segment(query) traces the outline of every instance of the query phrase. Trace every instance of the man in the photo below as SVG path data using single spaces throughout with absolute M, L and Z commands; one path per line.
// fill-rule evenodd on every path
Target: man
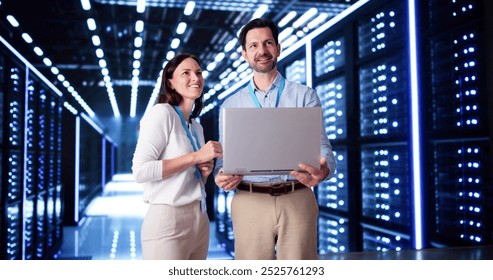
M 217 160 L 214 174 L 216 185 L 227 191 L 237 189 L 231 204 L 232 210 L 231 214 L 235 241 L 235 259 L 317 259 L 317 238 L 318 204 L 311 188 L 334 175 L 336 165 L 331 145 L 325 133 L 321 131 L 321 153 L 320 166 L 311 166 L 300 163 L 300 168 L 308 172 L 291 171 L 290 175 L 249 176 L 222 174 L 222 159 Z M 253 78 L 247 86 L 223 102 L 222 107 L 320 107 L 321 103 L 315 91 L 307 86 L 285 80 L 277 69 L 277 60 L 281 51 L 278 39 L 278 27 L 269 19 L 254 19 L 245 25 L 239 34 L 243 56 L 253 70 Z M 288 185 L 291 191 L 274 197 L 264 190 L 280 184 Z M 220 125 L 220 141 L 222 141 L 222 129 Z M 221 124 L 222 109 L 219 119 Z

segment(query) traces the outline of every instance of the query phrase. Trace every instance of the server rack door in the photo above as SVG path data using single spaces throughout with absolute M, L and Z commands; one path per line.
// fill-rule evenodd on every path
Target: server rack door
M 487 19 L 492 9 L 489 1 L 471 0 L 469 1 L 444 1 L 440 4 L 433 1 L 422 1 L 423 26 L 427 26 L 424 53 L 423 68 L 430 74 L 424 81 L 429 91 L 424 104 L 430 109 L 425 113 L 430 121 L 425 128 L 428 132 L 426 141 L 428 160 L 427 167 L 430 171 L 427 181 L 430 187 L 428 192 L 431 214 L 428 220 L 431 246 L 439 247 L 446 246 L 490 244 L 492 240 L 492 223 L 491 219 L 493 186 L 491 167 L 492 139 L 491 123 L 492 101 L 491 91 L 487 87 L 492 64 L 487 43 L 491 38 L 492 26 L 487 24 Z
M 2 162 L 2 219 L 4 226 L 0 228 L 4 240 L 1 254 L 3 259 L 24 259 L 24 254 L 23 249 L 24 245 L 23 240 L 23 220 L 24 178 L 23 174 L 24 164 L 24 134 L 25 130 L 24 126 L 25 118 L 25 69 L 17 62 L 5 56 L 3 62 L 3 77 L 2 86 L 5 91 L 3 98 L 3 112 L 4 118 L 2 130 L 3 137 L 2 146 L 3 153 Z M 31 210 L 28 206 L 27 210 Z

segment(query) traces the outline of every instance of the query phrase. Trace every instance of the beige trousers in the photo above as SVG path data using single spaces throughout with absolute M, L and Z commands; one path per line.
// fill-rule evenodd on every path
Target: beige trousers
M 209 238 L 209 229 L 210 225 L 207 213 L 201 213 L 200 201 L 178 207 L 166 205 L 150 205 L 143 222 L 141 231 L 142 253 L 143 259 L 164 260 L 205 260 L 208 252 Z
M 319 210 L 315 195 L 311 189 L 307 188 L 298 190 L 292 193 L 277 196 L 261 193 L 250 193 L 249 191 L 237 190 L 232 200 L 231 211 L 235 241 L 235 259 L 244 260 L 276 259 L 283 260 L 317 259 L 317 226 Z

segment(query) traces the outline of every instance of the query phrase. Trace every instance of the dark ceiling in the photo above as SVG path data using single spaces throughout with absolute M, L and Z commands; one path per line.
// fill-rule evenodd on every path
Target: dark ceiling
M 42 1 L 22 0 L 1 1 L 0 8 L 1 15 L 0 24 L 1 35 L 63 92 L 64 96 L 80 111 L 84 111 L 58 79 L 43 62 L 44 57 L 49 58 L 54 65 L 94 112 L 98 120 L 112 118 L 114 114 L 99 62 L 96 52 L 96 48 L 91 39 L 93 35 L 98 35 L 101 41 L 100 47 L 103 51 L 121 118 L 129 117 L 130 107 L 132 76 L 135 46 L 134 39 L 141 35 L 143 44 L 141 50 L 138 96 L 136 106 L 136 118 L 140 119 L 148 104 L 173 38 L 180 38 L 182 42 L 175 51 L 176 53 L 184 51 L 196 54 L 201 59 L 203 70 L 210 63 L 214 61 L 218 53 L 223 51 L 226 44 L 237 36 L 237 32 L 253 15 L 260 5 L 267 4 L 269 10 L 263 15 L 279 23 L 290 11 L 296 11 L 297 15 L 289 22 L 288 26 L 311 8 L 317 8 L 318 12 L 312 19 L 323 12 L 327 14 L 326 21 L 344 10 L 357 0 L 297 1 L 293 0 L 223 1 L 196 1 L 194 12 L 188 16 L 184 15 L 184 9 L 188 0 L 167 1 L 163 0 L 147 0 L 144 13 L 136 12 L 136 0 L 90 0 L 91 9 L 87 11 L 82 8 L 81 0 L 46 0 Z M 206 79 L 205 92 L 217 85 L 224 77 L 220 75 L 228 71 L 238 59 L 238 44 L 220 60 Z M 186 22 L 188 26 L 184 34 L 178 36 L 176 29 L 179 22 Z M 15 28 L 5 19 L 10 14 L 19 22 L 19 27 Z M 135 30 L 135 23 L 139 20 L 144 21 L 144 30 L 138 34 Z M 93 31 L 88 29 L 87 18 L 94 18 L 97 28 Z M 29 45 L 20 35 L 27 32 L 34 41 Z M 34 54 L 33 46 L 38 46 L 44 53 L 42 57 Z M 298 29 L 307 28 L 302 25 Z M 225 85 L 222 90 L 229 86 Z

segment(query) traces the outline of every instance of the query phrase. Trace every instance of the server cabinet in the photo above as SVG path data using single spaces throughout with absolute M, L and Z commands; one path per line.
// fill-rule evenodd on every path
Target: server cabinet
M 341 182 L 340 186 L 349 185 L 348 202 L 343 195 L 327 195 L 330 187 L 318 185 L 318 198 L 322 211 L 319 238 L 320 253 L 343 251 L 349 239 L 350 251 L 378 251 L 410 249 L 428 247 L 477 245 L 490 244 L 492 228 L 489 214 L 492 208 L 491 147 L 491 102 L 487 89 L 488 70 L 492 64 L 487 58 L 487 34 L 491 34 L 491 26 L 484 22 L 486 1 L 448 1 L 444 4 L 433 1 L 373 1 L 324 34 L 314 40 L 314 86 L 321 96 L 324 112 L 335 114 L 324 116 L 332 128 L 327 130 L 337 156 L 338 172 L 328 185 L 347 177 L 351 182 Z M 418 27 L 417 37 L 411 38 L 410 29 Z M 412 97 L 417 100 L 417 110 L 413 112 Z M 338 203 L 330 203 L 327 198 L 341 198 Z M 419 72 L 412 73 L 412 64 L 418 65 Z M 413 75 L 417 76 L 417 87 L 413 89 Z M 415 18 L 410 13 L 410 7 L 418 11 Z M 416 49 L 412 49 L 411 40 L 416 40 Z M 413 61 L 412 52 L 420 54 Z M 415 139 L 415 128 L 419 131 L 419 137 Z M 337 233 L 338 241 L 329 233 Z M 343 227 L 349 222 L 349 231 Z M 343 244 L 339 248 L 331 244 Z M 349 159 L 348 163 L 339 159 Z
M 2 185 L 1 192 L 2 216 L 1 218 L 3 226 L 1 228 L 2 236 L 1 249 L 2 259 L 23 259 L 23 213 L 24 209 L 23 204 L 23 190 L 24 148 L 25 118 L 24 114 L 25 110 L 25 83 L 26 69 L 19 63 L 9 59 L 5 56 L 4 52 L 0 52 L 2 59 L 2 73 L 3 79 L 1 82 L 3 96 L 2 157 Z M 32 207 L 26 207 L 27 213 L 27 217 L 31 222 L 33 216 Z M 28 235 L 32 243 L 32 232 Z
M 303 50 L 298 50 L 300 51 L 294 53 L 289 56 L 289 59 L 282 60 L 278 65 L 278 70 L 284 75 L 287 80 L 294 81 L 306 85 L 307 83 L 307 63 L 305 53 Z
M 349 166 L 356 166 L 355 162 L 359 157 L 354 149 L 350 148 L 352 144 L 349 135 L 356 129 L 348 119 L 348 111 L 354 110 L 351 106 L 353 100 L 348 93 L 352 90 L 349 85 L 353 84 L 354 78 L 350 75 L 346 75 L 346 72 L 350 72 L 347 61 L 351 61 L 352 57 L 347 57 L 351 52 L 347 50 L 351 45 L 351 33 L 343 30 L 330 35 L 317 38 L 312 42 L 313 56 L 312 70 L 313 82 L 313 87 L 319 96 L 322 106 L 324 121 L 324 128 L 327 135 L 332 144 L 337 166 L 334 177 L 328 181 L 321 182 L 315 189 L 320 209 L 319 226 L 319 253 L 322 254 L 352 251 L 352 245 L 349 241 L 354 239 L 349 237 L 356 234 L 355 221 L 352 216 L 358 212 L 358 208 L 353 207 L 359 204 L 350 198 L 350 191 L 355 189 L 350 189 L 348 185 L 359 186 L 359 182 L 353 182 L 359 177 L 349 177 L 348 170 Z
M 111 146 L 105 141 L 105 137 L 102 133 L 101 129 L 97 126 L 86 116 L 82 114 L 77 116 L 67 112 L 63 118 L 63 128 L 65 132 L 64 136 L 67 140 L 63 142 L 63 150 L 68 151 L 63 154 L 62 162 L 64 169 L 62 174 L 63 184 L 67 186 L 63 193 L 64 205 L 63 209 L 64 213 L 63 218 L 65 225 L 77 225 L 83 220 L 87 207 L 96 196 L 102 193 L 106 178 L 107 167 L 102 164 L 112 164 L 112 159 L 106 160 Z
M 60 96 L 52 91 L 32 70 L 23 60 L 10 53 L 9 47 L 1 45 L 0 51 L 1 123 L 1 139 L 0 144 L 1 165 L 0 172 L 1 176 L 0 209 L 0 258 L 5 259 L 48 259 L 56 252 L 61 240 L 62 232 L 61 193 L 62 189 L 61 180 L 61 143 L 62 139 L 61 120 L 62 102 Z
M 78 170 L 79 174 L 78 188 L 78 205 L 79 217 L 82 218 L 89 203 L 98 195 L 102 194 L 104 184 L 103 183 L 103 154 L 102 143 L 103 135 L 89 122 L 87 118 L 79 118 L 79 125 L 80 129 L 79 134 L 80 144 L 78 148 L 79 152 L 79 166 Z
M 0 198 L 2 214 L 0 236 L 1 240 L 1 259 L 45 259 L 50 257 L 56 250 L 62 235 L 62 228 L 60 208 L 60 195 L 62 187 L 60 183 L 61 164 L 60 160 L 61 116 L 62 105 L 59 96 L 49 90 L 31 70 L 2 46 L 1 61 L 2 122 L 1 153 L 2 164 L 1 169 L 1 190 Z
M 425 113 L 428 120 L 425 127 L 427 132 L 426 142 L 428 169 L 426 180 L 429 187 L 427 193 L 430 213 L 428 233 L 431 244 L 436 247 L 456 245 L 478 245 L 492 243 L 493 182 L 492 177 L 492 137 L 491 124 L 493 108 L 491 88 L 488 89 L 488 82 L 492 77 L 491 72 L 493 64 L 488 45 L 492 38 L 493 26 L 487 21 L 493 9 L 489 1 L 469 0 L 467 1 L 444 1 L 440 3 L 433 1 L 422 1 L 423 27 L 422 31 L 428 39 L 423 42 L 425 58 L 423 69 L 430 74 L 423 79 L 427 89 L 423 102 L 428 109 Z
M 412 147 L 410 96 L 409 48 L 406 43 L 408 31 L 406 6 L 404 1 L 392 1 L 376 8 L 356 22 L 357 30 L 358 58 L 357 56 L 360 128 L 361 150 L 361 164 L 362 176 L 361 181 L 362 215 L 362 249 L 366 251 L 411 249 L 414 236 L 413 221 L 420 218 L 413 216 L 413 190 Z
M 103 176 L 102 181 L 103 185 L 106 185 L 112 178 L 115 173 L 115 164 L 116 146 L 113 141 L 109 138 L 107 137 L 103 137 L 102 142 L 103 152 L 102 161 L 103 159 L 102 165 L 104 169 L 103 172 Z

